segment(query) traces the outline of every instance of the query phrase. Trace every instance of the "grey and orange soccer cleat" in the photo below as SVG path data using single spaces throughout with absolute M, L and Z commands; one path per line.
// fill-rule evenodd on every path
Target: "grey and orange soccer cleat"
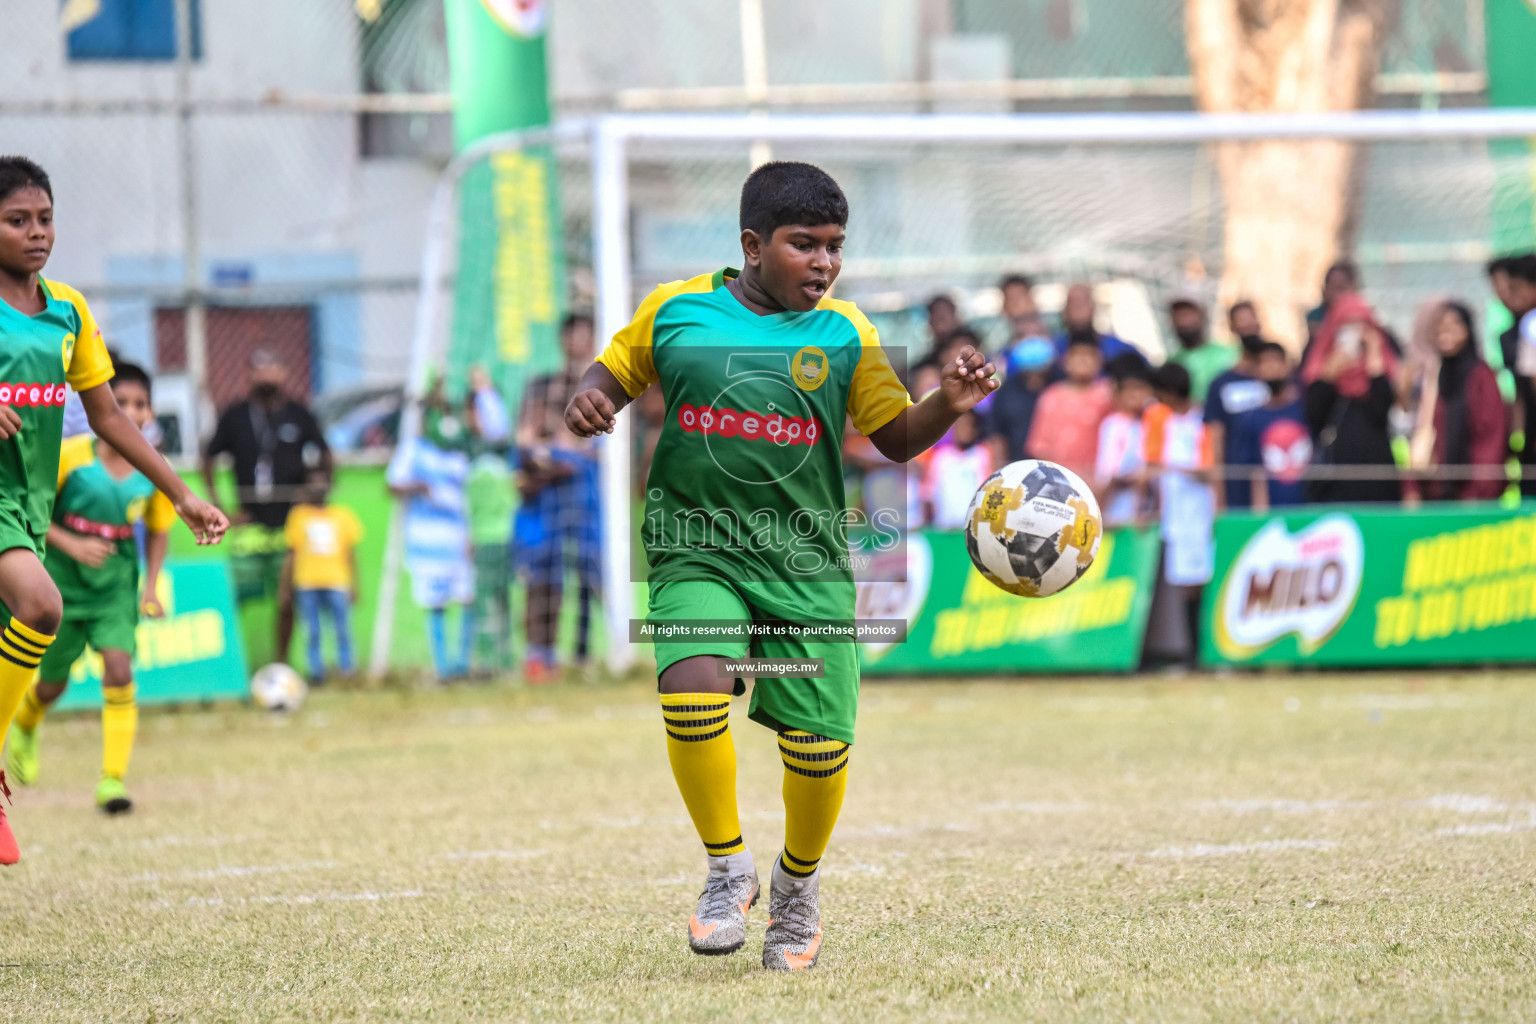
M 764 940 L 763 963 L 766 969 L 791 971 L 808 969 L 816 965 L 822 940 L 819 911 L 819 870 L 804 878 L 797 878 L 785 872 L 781 860 L 776 860 L 771 877 L 769 908 L 770 919 Z
M 723 955 L 733 953 L 745 943 L 747 911 L 758 901 L 760 893 L 759 881 L 749 855 L 738 861 L 739 854 L 728 858 L 711 858 L 711 869 L 696 909 L 689 923 L 689 946 L 694 953 L 702 955 Z

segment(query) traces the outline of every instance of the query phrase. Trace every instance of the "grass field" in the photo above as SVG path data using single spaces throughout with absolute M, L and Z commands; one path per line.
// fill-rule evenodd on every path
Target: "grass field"
M 686 921 L 702 879 L 702 856 L 669 776 L 653 691 L 639 685 L 322 694 L 289 719 L 236 708 L 145 714 L 131 782 L 140 808 L 126 820 L 102 820 L 89 806 L 100 737 L 94 717 L 58 718 L 44 726 L 44 778 L 11 808 L 25 860 L 0 876 L 0 1019 L 21 1021 L 604 1020 L 857 1022 L 871 1020 L 1516 1020 L 1536 1015 L 1536 675 L 1485 673 L 1043 683 L 867 684 L 847 808 L 824 864 L 824 956 L 814 972 L 785 978 L 761 970 L 759 939 L 733 958 L 693 958 L 685 947 Z M 736 704 L 745 836 L 765 867 L 781 839 L 780 769 L 771 739 Z

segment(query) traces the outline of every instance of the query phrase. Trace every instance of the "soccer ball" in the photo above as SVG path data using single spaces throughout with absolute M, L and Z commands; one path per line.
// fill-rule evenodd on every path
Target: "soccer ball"
M 307 684 L 299 673 L 285 663 L 273 663 L 258 669 L 251 678 L 250 689 L 253 701 L 260 708 L 272 711 L 294 711 L 298 709 L 307 694 Z
M 990 581 L 1005 591 L 1024 597 L 1048 597 L 1063 590 L 1085 574 L 1099 551 L 1102 528 L 1101 513 L 1091 489 L 1074 473 L 1052 462 L 1023 460 L 1005 466 L 985 481 L 969 505 L 965 529 L 968 554 L 978 570 Z

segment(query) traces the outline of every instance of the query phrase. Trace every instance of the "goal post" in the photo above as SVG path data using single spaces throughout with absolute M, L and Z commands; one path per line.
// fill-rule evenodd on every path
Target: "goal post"
M 401 438 L 414 437 L 427 369 L 440 359 L 447 334 L 447 280 L 455 274 L 490 273 L 490 267 L 453 267 L 457 187 L 467 170 L 496 153 L 536 145 L 554 145 L 561 161 L 568 263 L 590 271 L 599 347 L 628 322 L 644 289 L 734 261 L 732 201 L 749 167 L 748 147 L 765 142 L 780 156 L 825 161 L 857 179 L 843 180 L 860 233 L 843 270 L 853 297 L 892 311 L 921 294 L 968 287 L 977 293 L 1006 272 L 1151 280 L 1162 295 L 1221 264 L 1220 188 L 1207 151 L 1223 143 L 1329 141 L 1370 145 L 1378 155 L 1359 203 L 1384 227 L 1361 242 L 1385 268 L 1382 288 L 1398 313 L 1433 290 L 1425 282 L 1470 289 L 1487 255 L 1489 191 L 1510 176 L 1493 174 L 1486 140 L 1536 138 L 1536 110 L 1505 109 L 1284 114 L 1157 114 L 609 115 L 485 138 L 456 157 L 437 182 L 429 212 Z M 599 445 L 602 516 L 602 602 L 609 665 L 623 670 L 637 655 L 628 641 L 633 610 L 631 413 Z M 387 669 L 401 570 L 401 516 L 391 518 L 370 669 L 375 676 Z M 709 209 L 691 220 L 674 212 L 692 204 Z M 905 219 L 922 221 L 918 230 L 896 237 Z M 648 253 L 637 269 L 637 238 Z M 892 332 L 912 326 L 897 318 Z M 970 226 L 956 235 L 957 218 Z

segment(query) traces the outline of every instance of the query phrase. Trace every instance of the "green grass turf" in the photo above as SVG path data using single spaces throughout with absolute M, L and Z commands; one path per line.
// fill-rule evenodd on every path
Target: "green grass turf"
M 140 808 L 123 821 L 99 818 L 90 805 L 100 734 L 94 717 L 59 718 L 45 725 L 43 779 L 11 808 L 25 858 L 0 879 L 0 1021 L 654 1020 L 685 1021 L 1049 1020 L 1507 1020 L 1536 1018 L 1536 771 L 1536 675 L 1488 673 L 1165 680 L 867 685 L 844 819 L 824 863 L 824 954 L 813 973 L 789 977 L 764 973 L 758 960 L 765 908 L 752 912 L 753 939 L 737 956 L 705 960 L 686 952 L 685 925 L 702 879 L 702 856 L 670 777 L 652 689 L 643 685 L 322 694 L 289 719 L 236 708 L 145 714 L 130 786 Z M 744 831 L 765 870 L 781 837 L 780 768 L 771 739 L 736 703 Z

